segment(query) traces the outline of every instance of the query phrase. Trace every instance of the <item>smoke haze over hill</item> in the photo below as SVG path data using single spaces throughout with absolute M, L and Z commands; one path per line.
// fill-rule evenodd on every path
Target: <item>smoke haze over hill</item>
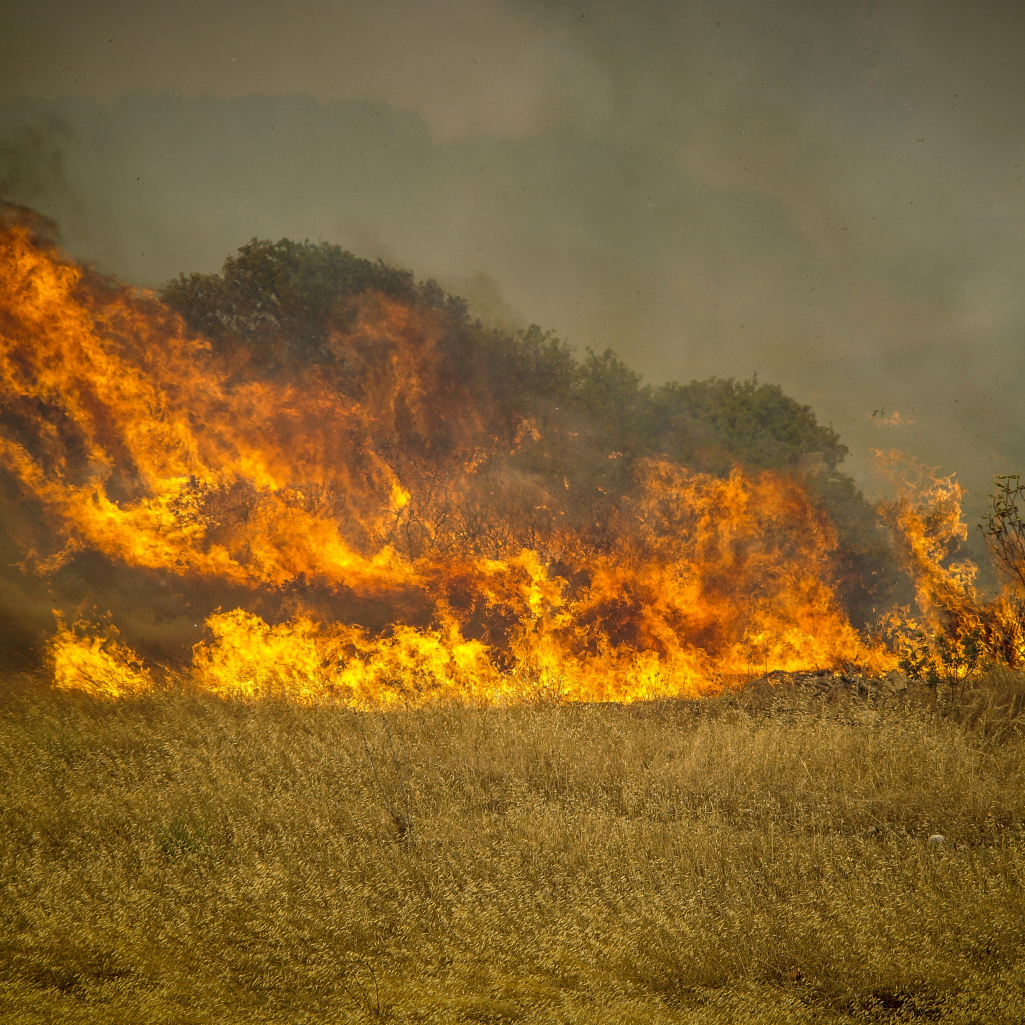
M 871 448 L 898 448 L 958 476 L 970 491 L 969 510 L 979 508 L 995 474 L 1025 467 L 1023 238 L 1025 234 L 1023 17 L 1015 4 L 586 4 L 497 3 L 433 5 L 418 15 L 398 4 L 289 5 L 40 4 L 11 13 L 0 49 L 0 177 L 6 197 L 58 218 L 70 253 L 137 284 L 157 287 L 179 271 L 211 271 L 249 237 L 328 239 L 369 258 L 382 257 L 469 297 L 474 313 L 513 326 L 542 322 L 579 347 L 610 345 L 650 381 L 758 374 L 812 407 L 853 449 L 846 468 L 871 489 Z

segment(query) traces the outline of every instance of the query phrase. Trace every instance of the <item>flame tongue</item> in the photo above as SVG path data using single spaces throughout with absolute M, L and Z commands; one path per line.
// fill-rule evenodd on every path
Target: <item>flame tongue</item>
M 562 470 L 545 469 L 555 426 L 503 420 L 480 391 L 452 379 L 441 353 L 444 326 L 436 315 L 372 295 L 363 295 L 331 342 L 337 362 L 274 379 L 233 380 L 234 370 L 151 296 L 113 288 L 33 242 L 25 228 L 7 225 L 0 236 L 0 385 L 5 395 L 0 464 L 43 518 L 22 550 L 37 573 L 51 574 L 90 551 L 112 566 L 170 580 L 180 601 L 207 604 L 206 635 L 191 655 L 196 683 L 228 696 L 282 693 L 303 701 L 418 702 L 453 697 L 493 700 L 533 692 L 589 701 L 704 692 L 745 671 L 815 667 L 864 654 L 829 585 L 828 565 L 833 532 L 795 481 L 765 473 L 751 479 L 738 470 L 725 479 L 688 471 L 666 459 L 636 460 L 626 496 L 582 492 Z M 143 689 L 152 675 L 121 641 L 61 627 L 51 643 L 59 684 L 115 694 Z M 123 678 L 105 688 L 95 681 L 120 665 Z M 341 377 L 360 357 L 359 388 Z

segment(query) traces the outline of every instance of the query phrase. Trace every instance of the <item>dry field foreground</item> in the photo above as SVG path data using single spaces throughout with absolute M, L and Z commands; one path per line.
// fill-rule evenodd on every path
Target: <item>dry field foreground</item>
M 180 693 L 111 705 L 30 691 L 0 701 L 0 1019 L 6 1022 L 672 1022 L 1025 1021 L 1025 742 L 1020 714 L 1025 678 L 993 673 L 959 713 L 941 717 L 922 694 L 881 709 L 847 699 L 831 703 L 793 694 L 626 706 L 459 708 L 375 715 L 272 704 L 243 705 Z

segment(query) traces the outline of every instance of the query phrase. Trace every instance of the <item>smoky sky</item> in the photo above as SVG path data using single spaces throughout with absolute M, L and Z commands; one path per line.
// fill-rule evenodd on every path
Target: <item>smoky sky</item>
M 811 406 L 853 449 L 847 467 L 872 495 L 883 489 L 871 471 L 871 450 L 896 448 L 961 479 L 977 512 L 996 473 L 1025 471 L 1025 18 L 1018 3 L 565 3 L 561 2 L 145 3 L 70 4 L 64 0 L 7 11 L 0 49 L 0 185 L 7 196 L 57 218 L 69 252 L 137 285 L 155 287 L 180 271 L 212 270 L 250 237 L 323 239 L 406 267 L 468 297 L 481 318 L 514 327 L 537 321 L 581 349 L 612 347 L 651 382 L 759 375 Z

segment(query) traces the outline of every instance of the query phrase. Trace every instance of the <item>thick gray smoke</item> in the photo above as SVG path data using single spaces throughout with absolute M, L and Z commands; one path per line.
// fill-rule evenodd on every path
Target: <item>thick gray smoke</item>
M 38 4 L 13 12 L 0 44 L 0 158 L 8 199 L 32 204 L 60 222 L 69 251 L 138 284 L 156 286 L 180 270 L 211 270 L 250 236 L 323 239 L 406 266 L 470 298 L 479 314 L 511 325 L 539 321 L 580 346 L 612 346 L 651 381 L 759 374 L 813 407 L 853 448 L 847 469 L 872 491 L 871 449 L 897 447 L 962 479 L 978 511 L 995 473 L 1025 470 L 1025 269 L 1020 257 L 1025 236 L 1025 20 L 1017 4 L 583 3 L 442 3 L 421 9 L 382 0 L 363 4 Z

